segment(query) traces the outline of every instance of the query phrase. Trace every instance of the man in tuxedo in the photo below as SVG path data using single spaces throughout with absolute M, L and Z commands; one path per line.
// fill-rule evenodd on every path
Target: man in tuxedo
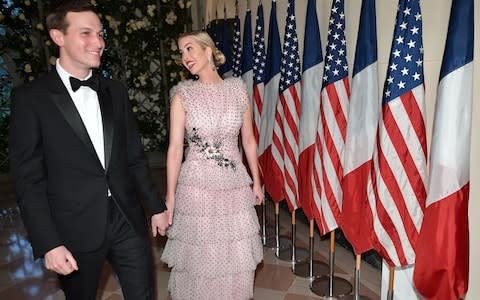
M 120 82 L 93 75 L 91 69 L 99 67 L 101 56 L 105 46 L 102 26 L 94 7 L 86 0 L 59 1 L 51 7 L 47 17 L 47 26 L 50 37 L 59 49 L 59 57 L 54 70 L 45 76 L 13 89 L 11 96 L 10 153 L 11 169 L 15 184 L 17 199 L 33 250 L 35 258 L 44 257 L 46 268 L 58 273 L 61 285 L 67 299 L 95 299 L 100 274 L 105 261 L 109 261 L 118 277 L 125 299 L 154 299 L 152 254 L 145 211 L 149 212 L 152 235 L 164 235 L 172 219 L 163 200 L 158 197 L 151 179 L 144 151 L 125 87 Z

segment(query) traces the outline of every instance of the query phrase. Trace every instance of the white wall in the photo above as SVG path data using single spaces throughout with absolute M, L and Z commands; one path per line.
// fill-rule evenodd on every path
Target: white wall
M 428 146 L 430 146 L 437 86 L 450 14 L 451 0 L 421 0 L 421 6 L 423 18 L 423 41 L 425 52 L 425 62 L 424 66 L 426 97 Z M 465 300 L 473 300 L 480 299 L 480 287 L 477 283 L 480 277 L 480 213 L 480 165 L 480 132 L 480 84 L 474 86 L 472 139 L 471 154 L 471 184 L 469 208 L 470 234 L 470 259 L 469 290 Z M 388 63 L 398 0 L 378 0 L 376 4 L 377 8 L 378 51 L 380 88 L 383 88 L 383 84 L 386 74 L 386 67 Z M 345 0 L 347 47 L 349 67 L 353 70 L 354 55 L 361 4 L 361 0 Z M 215 12 L 217 9 L 219 18 L 223 18 L 224 4 L 227 8 L 227 18 L 235 16 L 234 0 L 199 0 L 202 4 L 203 16 L 199 17 L 193 27 L 198 29 L 215 17 Z M 475 11 L 474 82 L 479 82 L 480 76 L 480 27 L 479 14 L 480 0 L 474 0 Z M 322 38 L 322 45 L 325 49 L 331 4 L 331 0 L 317 0 L 317 10 Z M 303 41 L 307 0 L 296 0 L 297 28 L 301 57 L 303 53 Z M 277 0 L 277 18 L 281 39 L 283 37 L 287 6 L 287 0 Z M 258 0 L 247 1 L 239 0 L 239 14 L 242 26 L 248 1 L 252 12 L 252 19 L 254 23 Z M 268 26 L 271 4 L 271 0 L 263 0 L 265 23 L 265 39 L 267 40 Z

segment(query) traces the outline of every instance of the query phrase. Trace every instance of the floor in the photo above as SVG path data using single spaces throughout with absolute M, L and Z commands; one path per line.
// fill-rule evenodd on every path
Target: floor
M 264 262 L 257 267 L 254 290 L 254 300 L 296 300 L 348 298 L 355 299 L 352 295 L 345 297 L 340 297 L 349 292 L 354 281 L 354 257 L 352 253 L 335 243 L 333 291 L 330 279 L 326 276 L 312 280 L 309 276 L 308 263 L 300 262 L 292 265 L 291 252 L 291 216 L 287 211 L 279 209 L 280 247 L 277 254 L 275 247 L 274 225 L 275 223 L 274 204 L 267 200 L 266 207 L 266 245 L 264 249 Z M 57 300 L 64 299 L 63 293 L 59 288 L 56 275 L 44 269 L 41 261 L 33 261 L 31 251 L 19 213 L 16 206 L 11 183 L 8 177 L 0 175 L 0 299 L 13 299 L 17 300 L 38 299 Z M 363 261 L 361 266 L 360 287 L 360 295 L 373 300 L 380 299 L 381 272 Z M 157 299 L 166 300 L 170 299 L 166 289 L 170 270 L 159 259 L 165 242 L 165 238 L 155 239 L 153 244 L 156 272 Z M 320 238 L 315 231 L 314 236 L 314 274 L 327 275 L 329 270 L 328 265 L 329 258 L 330 240 L 328 236 Z M 121 291 L 107 263 L 103 272 L 97 299 L 108 300 L 122 299 Z M 295 230 L 296 234 L 296 258 L 300 260 L 309 258 L 309 228 L 305 222 L 297 221 Z M 160 168 L 151 171 L 160 193 L 164 194 L 165 180 L 165 170 Z M 263 211 L 259 206 L 258 212 L 260 219 Z M 316 292 L 312 292 L 311 285 Z M 337 297 L 328 297 L 330 294 Z

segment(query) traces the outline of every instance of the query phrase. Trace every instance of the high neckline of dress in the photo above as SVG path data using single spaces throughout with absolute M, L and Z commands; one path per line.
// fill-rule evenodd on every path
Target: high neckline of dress
M 197 83 L 201 85 L 210 86 L 218 85 L 224 83 L 224 82 L 223 78 L 222 80 L 214 82 L 203 82 L 199 80 L 196 80 Z

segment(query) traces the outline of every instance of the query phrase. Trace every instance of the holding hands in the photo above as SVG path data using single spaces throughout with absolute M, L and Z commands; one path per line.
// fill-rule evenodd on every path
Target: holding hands
M 157 237 L 157 233 L 161 235 L 162 236 L 166 235 L 166 231 L 167 231 L 169 226 L 172 225 L 173 221 L 174 205 L 174 197 L 166 197 L 166 201 L 165 203 L 167 207 L 167 210 L 161 213 L 156 214 L 151 216 L 151 225 L 152 229 L 153 237 Z

